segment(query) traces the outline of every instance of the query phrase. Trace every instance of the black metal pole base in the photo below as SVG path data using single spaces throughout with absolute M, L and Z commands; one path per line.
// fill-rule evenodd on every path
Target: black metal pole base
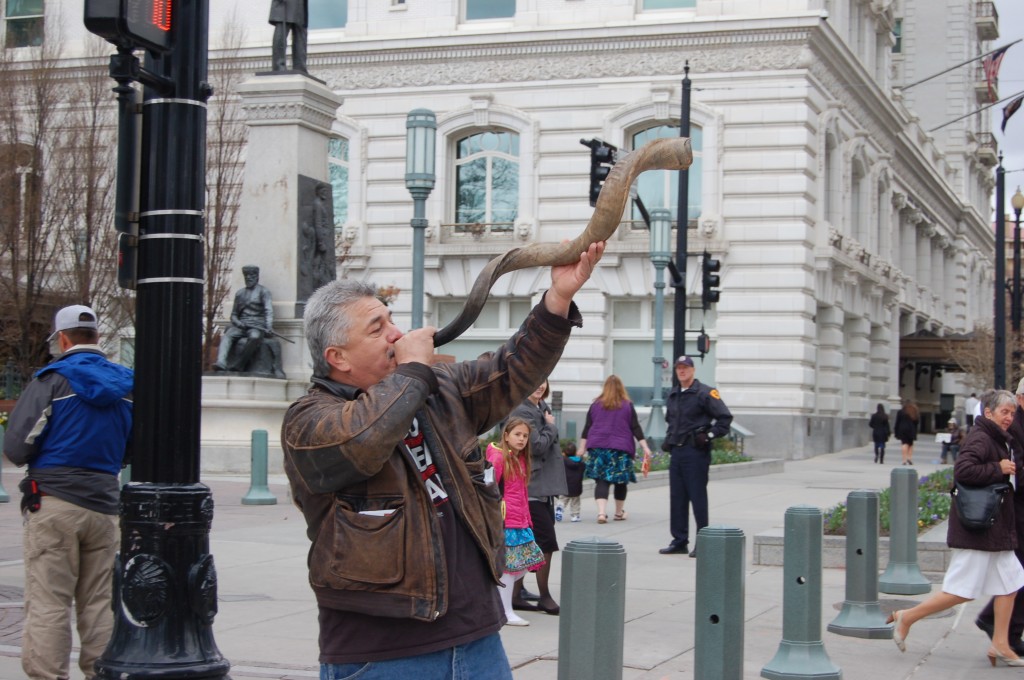
M 106 650 L 96 664 L 97 678 L 111 680 L 226 678 L 231 664 L 219 653 L 212 633 L 212 623 L 217 612 L 216 573 L 208 542 L 214 507 L 210 489 L 202 484 L 164 485 L 146 483 L 125 485 L 121 495 L 121 548 L 115 564 L 113 589 L 114 629 Z

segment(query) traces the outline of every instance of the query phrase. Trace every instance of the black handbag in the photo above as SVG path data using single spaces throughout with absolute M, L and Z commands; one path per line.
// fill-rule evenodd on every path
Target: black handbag
M 999 482 L 979 487 L 967 486 L 956 480 L 951 491 L 959 520 L 964 528 L 973 532 L 983 532 L 987 530 L 995 523 L 997 515 L 1006 495 L 1012 490 L 1008 482 Z

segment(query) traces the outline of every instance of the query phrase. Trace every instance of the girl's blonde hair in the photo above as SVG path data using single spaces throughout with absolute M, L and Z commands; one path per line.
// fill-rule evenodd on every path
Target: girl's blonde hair
M 620 378 L 616 375 L 612 374 L 606 380 L 603 387 L 601 395 L 595 400 L 600 402 L 604 409 L 611 411 L 619 409 L 625 401 L 629 401 L 628 394 Z
M 504 471 L 503 475 L 511 479 L 517 479 L 522 478 L 527 485 L 529 483 L 532 463 L 530 442 L 528 438 L 522 453 L 517 458 L 506 445 L 506 434 L 519 425 L 525 426 L 529 433 L 532 429 L 529 423 L 521 418 L 510 418 L 503 427 L 500 438 L 496 445 L 502 453 L 502 459 Z

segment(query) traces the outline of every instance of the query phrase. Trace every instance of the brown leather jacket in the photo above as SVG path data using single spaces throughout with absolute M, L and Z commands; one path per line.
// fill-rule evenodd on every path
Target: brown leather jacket
M 320 606 L 380 616 L 434 620 L 447 611 L 447 565 L 433 503 L 414 463 L 401 443 L 416 416 L 452 505 L 484 555 L 496 584 L 504 568 L 504 536 L 497 485 L 484 479 L 489 464 L 481 454 L 477 438 L 509 414 L 555 367 L 573 326 L 581 326 L 579 312 L 573 304 L 568 320 L 548 313 L 541 302 L 504 346 L 473 361 L 431 366 L 415 363 L 401 364 L 394 373 L 367 391 L 317 378 L 311 390 L 288 408 L 282 428 L 284 463 L 294 501 L 306 518 L 311 547 L 308 559 L 310 581 Z

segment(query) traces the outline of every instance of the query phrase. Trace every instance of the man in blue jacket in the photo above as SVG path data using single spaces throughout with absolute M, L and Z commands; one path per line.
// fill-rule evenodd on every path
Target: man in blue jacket
M 74 603 L 81 646 L 79 665 L 86 678 L 94 678 L 94 663 L 104 650 L 112 633 L 111 588 L 114 556 L 118 545 L 117 523 L 120 474 L 132 426 L 133 371 L 107 360 L 99 346 L 97 316 L 88 306 L 76 305 L 61 309 L 56 315 L 54 335 L 62 352 L 55 361 L 38 371 L 19 399 L 10 416 L 3 452 L 17 466 L 28 465 L 28 472 L 20 487 L 24 493 L 25 615 L 21 663 L 28 679 L 39 680 L 69 677 L 71 642 L 70 611 Z

